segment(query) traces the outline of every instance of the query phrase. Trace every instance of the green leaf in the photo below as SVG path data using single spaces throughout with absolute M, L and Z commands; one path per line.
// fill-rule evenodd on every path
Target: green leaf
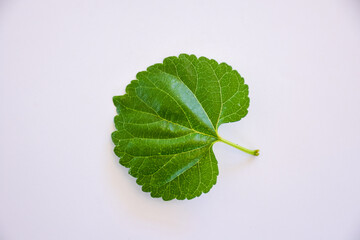
M 167 57 L 162 64 L 151 65 L 145 72 L 139 72 L 134 80 L 127 86 L 125 95 L 112 98 L 118 113 L 114 120 L 117 131 L 113 132 L 112 139 L 115 145 L 114 153 L 120 158 L 120 164 L 128 168 L 131 175 L 136 178 L 143 191 L 150 192 L 152 197 L 161 197 L 165 200 L 178 199 L 191 199 L 209 191 L 216 182 L 219 171 L 212 147 L 215 142 L 222 141 L 250 154 L 258 155 L 258 150 L 252 151 L 232 143 L 220 137 L 217 132 L 218 127 L 224 123 L 238 121 L 246 115 L 249 106 L 248 87 L 238 72 L 225 63 L 218 64 L 215 60 L 210 60 L 204 57 L 197 58 L 193 55 L 182 54 L 178 57 Z

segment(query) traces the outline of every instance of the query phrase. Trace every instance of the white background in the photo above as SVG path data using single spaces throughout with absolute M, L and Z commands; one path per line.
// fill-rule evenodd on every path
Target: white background
M 159 1 L 77 0 L 49 1 L 1 0 L 0 5 L 0 240 L 45 239 L 210 239 L 359 240 L 360 235 L 360 2 L 356 0 L 248 1 Z M 125 87 L 138 72 L 168 56 L 185 52 L 226 62 L 240 72 L 249 86 L 251 102 L 248 116 L 239 122 L 220 126 L 220 133 L 223 137 L 246 147 L 262 149 L 260 157 L 252 157 L 222 143 L 217 143 L 214 147 L 220 170 L 218 182 L 209 193 L 190 201 L 164 201 L 152 198 L 141 190 L 114 154 L 110 134 L 114 130 L 113 119 L 115 112 L 111 97 L 123 94 Z

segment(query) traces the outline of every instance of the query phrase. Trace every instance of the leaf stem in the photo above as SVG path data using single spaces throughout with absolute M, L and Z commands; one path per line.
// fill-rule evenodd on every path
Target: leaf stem
M 259 151 L 258 149 L 256 150 L 250 150 L 241 146 L 231 142 L 227 140 L 220 137 L 219 138 L 220 141 L 225 143 L 238 149 L 242 151 L 252 155 L 257 156 L 259 155 Z

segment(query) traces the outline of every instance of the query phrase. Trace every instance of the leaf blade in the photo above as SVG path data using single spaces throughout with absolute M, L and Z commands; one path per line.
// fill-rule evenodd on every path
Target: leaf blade
M 150 192 L 152 197 L 161 197 L 165 200 L 178 199 L 191 199 L 208 192 L 217 181 L 218 171 L 217 161 L 212 149 L 213 144 L 221 139 L 217 133 L 218 126 L 224 123 L 239 120 L 246 115 L 249 102 L 247 86 L 240 75 L 228 65 L 224 63 L 219 64 L 214 60 L 210 60 L 204 57 L 197 58 L 193 55 L 182 54 L 178 57 L 169 57 L 164 59 L 163 63 L 150 66 L 146 71 L 138 73 L 135 80 L 127 86 L 125 95 L 112 98 L 118 114 L 114 119 L 116 130 L 112 135 L 112 139 L 115 145 L 114 151 L 116 155 L 120 157 L 120 163 L 129 169 L 129 173 L 136 178 L 143 191 Z

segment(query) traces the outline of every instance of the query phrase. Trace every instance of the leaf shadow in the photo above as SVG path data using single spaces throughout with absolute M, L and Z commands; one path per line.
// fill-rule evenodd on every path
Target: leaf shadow
M 176 200 L 170 201 L 164 201 L 159 198 L 152 198 L 149 193 L 143 192 L 137 183 L 135 178 L 128 174 L 128 169 L 119 164 L 119 158 L 114 154 L 113 149 L 114 145 L 110 139 L 107 145 L 107 151 L 109 152 L 109 156 L 104 164 L 104 168 L 106 179 L 105 181 L 108 187 L 107 189 L 113 201 L 112 205 L 115 206 L 114 211 L 118 212 L 120 217 L 125 214 L 128 215 L 137 221 L 142 221 L 154 225 L 158 225 L 167 229 L 176 230 L 187 226 L 186 221 L 180 221 L 182 219 L 190 217 L 190 213 L 186 211 L 186 207 L 185 206 L 187 201 L 180 201 Z
M 257 157 L 255 156 L 253 156 L 247 154 L 243 154 L 248 156 L 243 156 L 245 157 L 240 159 L 243 159 L 235 163 L 230 166 L 229 165 L 223 168 L 224 172 L 225 172 L 228 174 L 234 174 L 238 175 L 243 169 L 245 169 L 254 163 Z

